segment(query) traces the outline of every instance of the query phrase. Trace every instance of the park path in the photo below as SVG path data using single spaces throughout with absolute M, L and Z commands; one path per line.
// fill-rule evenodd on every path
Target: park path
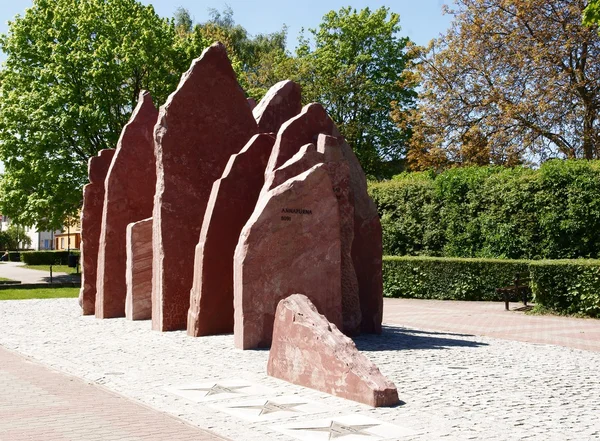
M 600 352 L 600 320 L 552 316 L 548 315 L 544 316 L 527 315 L 515 309 L 523 306 L 518 303 L 510 303 L 511 311 L 505 311 L 503 302 L 475 302 L 408 299 L 393 299 L 385 298 L 384 303 L 384 314 L 383 323 L 411 328 L 491 337 L 530 343 L 549 344 L 591 351 Z
M 0 431 L 0 441 L 104 441 L 108 440 L 131 441 L 214 441 L 226 439 L 204 430 L 189 425 L 167 414 L 151 409 L 96 385 L 91 385 L 79 379 L 53 370 L 0 347 Z
M 44 271 L 26 268 L 24 267 L 24 263 L 20 262 L 2 262 L 0 265 L 0 277 L 9 279 L 19 281 L 23 284 L 39 284 L 50 283 L 50 276 L 49 271 Z M 53 272 L 53 276 L 54 282 L 75 280 L 75 278 L 63 272 Z

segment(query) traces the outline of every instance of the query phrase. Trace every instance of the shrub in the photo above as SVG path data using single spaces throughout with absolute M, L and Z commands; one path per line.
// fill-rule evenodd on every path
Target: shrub
M 8 261 L 15 262 L 19 262 L 21 253 L 17 251 L 9 251 L 8 260 Z
M 386 256 L 383 260 L 384 297 L 395 297 L 449 300 L 482 300 L 489 301 L 500 300 L 494 289 L 512 284 L 515 274 L 529 271 L 535 305 L 560 314 L 578 314 L 594 317 L 600 317 L 600 260 L 572 260 L 534 261 L 499 259 L 441 258 L 406 256 L 402 257 Z
M 391 255 L 425 255 L 429 256 L 531 259 L 600 258 L 600 186 L 600 161 L 574 160 L 553 160 L 545 163 L 537 170 L 523 167 L 509 168 L 495 166 L 454 168 L 438 174 L 430 172 L 404 173 L 389 181 L 369 184 L 369 191 L 376 203 L 382 220 L 384 253 Z
M 499 300 L 499 296 L 495 293 L 495 289 L 511 284 L 516 273 L 527 271 L 528 262 L 519 260 L 483 259 L 441 258 L 419 257 L 399 257 L 385 256 L 383 262 L 384 296 L 389 297 L 453 300 Z
M 543 261 L 531 262 L 529 266 L 532 280 L 532 288 L 536 303 L 554 312 L 572 314 L 581 314 L 592 317 L 600 317 L 600 260 L 558 260 L 556 261 Z
M 69 253 L 72 255 L 79 255 L 79 250 L 71 250 L 70 252 L 66 251 L 34 251 L 21 253 L 21 261 L 28 265 L 68 265 L 68 257 Z
M 439 211 L 434 198 L 434 190 L 432 176 L 428 173 L 408 173 L 397 176 L 394 180 L 370 184 L 370 196 L 375 200 L 381 216 L 382 228 L 382 242 L 386 253 L 393 255 L 401 255 L 438 254 L 443 245 L 441 241 L 443 235 L 439 227 Z

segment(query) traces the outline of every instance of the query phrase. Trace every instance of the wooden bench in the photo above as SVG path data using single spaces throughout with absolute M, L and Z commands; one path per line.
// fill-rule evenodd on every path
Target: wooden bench
M 509 302 L 512 296 L 515 295 L 519 298 L 519 295 L 524 306 L 527 306 L 527 300 L 528 296 L 531 292 L 530 281 L 530 277 L 528 272 L 524 272 L 522 273 L 516 273 L 513 280 L 513 285 L 503 287 L 495 289 L 495 292 L 502 295 L 505 303 L 505 308 L 508 312 L 509 308 Z

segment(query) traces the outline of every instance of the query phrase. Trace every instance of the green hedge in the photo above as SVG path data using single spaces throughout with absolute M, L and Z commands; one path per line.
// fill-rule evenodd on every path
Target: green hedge
M 509 168 L 496 166 L 456 168 L 437 174 L 432 172 L 404 173 L 389 181 L 369 183 L 369 191 L 377 205 L 382 222 L 384 253 L 390 255 L 414 255 L 481 258 L 530 259 L 600 258 L 600 191 L 600 161 L 572 160 L 553 160 L 545 163 L 537 170 L 523 167 Z
M 9 251 L 8 260 L 8 261 L 15 262 L 19 262 L 21 253 L 17 251 Z
M 21 253 L 21 261 L 28 265 L 68 265 L 68 255 L 79 255 L 79 250 L 71 250 L 70 252 L 66 251 L 34 251 Z
M 594 317 L 600 317 L 600 260 L 572 260 L 534 261 L 499 259 L 476 259 L 385 256 L 383 262 L 384 296 L 429 299 L 458 300 L 501 300 L 495 293 L 495 288 L 511 285 L 515 273 L 529 271 L 534 300 L 537 305 L 561 314 L 578 314 Z
M 558 261 L 543 261 L 531 262 L 529 266 L 532 282 L 532 289 L 535 296 L 536 303 L 548 309 L 559 313 L 578 314 L 594 317 L 600 317 L 600 260 L 560 260 Z
M 450 300 L 500 300 L 495 292 L 495 288 L 509 285 L 513 281 L 515 273 L 527 271 L 528 261 L 491 259 L 430 258 L 426 257 L 391 257 L 383 257 L 384 297 L 397 297 Z

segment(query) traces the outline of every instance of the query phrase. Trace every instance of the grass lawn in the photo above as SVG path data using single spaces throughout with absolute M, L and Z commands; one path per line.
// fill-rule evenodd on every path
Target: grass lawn
M 72 268 L 66 265 L 53 265 L 52 267 L 53 273 L 58 272 L 70 274 L 76 274 L 76 268 Z M 25 265 L 24 268 L 26 268 L 38 270 L 45 271 L 49 273 L 50 269 L 50 265 Z
M 25 289 L 12 289 L 0 290 L 0 301 L 7 300 L 41 299 L 60 298 L 77 298 L 81 288 L 73 287 L 69 287 L 67 288 L 47 288 Z
M 12 281 L 12 279 L 11 279 L 0 277 L 0 281 Z

